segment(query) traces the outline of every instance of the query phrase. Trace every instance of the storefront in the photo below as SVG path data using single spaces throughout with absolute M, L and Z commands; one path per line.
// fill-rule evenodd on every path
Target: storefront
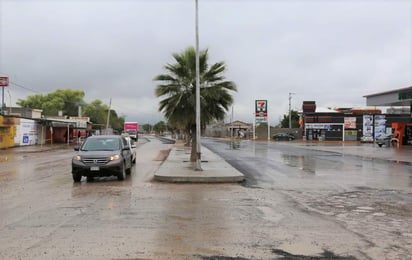
M 306 138 L 306 140 L 317 140 L 321 141 L 325 140 L 334 141 L 332 140 L 338 141 L 345 140 L 345 133 L 344 124 L 336 123 L 322 123 L 324 124 L 316 123 L 308 123 L 306 124 L 305 125 L 305 131 L 304 135 Z
M 303 119 L 303 136 L 308 140 L 339 141 L 361 141 L 362 139 L 373 140 L 383 135 L 394 134 L 393 123 L 411 124 L 411 119 L 409 114 L 382 114 L 377 109 L 378 114 L 361 114 L 359 110 L 356 112 L 345 111 L 344 113 L 338 112 L 308 112 L 302 115 Z M 412 131 L 409 127 L 405 127 L 402 131 L 402 135 L 406 137 L 402 143 L 409 143 L 408 133 Z
M 412 145 L 412 87 L 408 87 L 404 88 L 389 91 L 377 93 L 365 96 L 367 105 L 372 106 L 386 106 L 391 107 L 391 110 L 405 111 L 407 112 L 397 116 L 391 114 L 381 115 L 377 115 L 373 118 L 373 122 L 374 129 L 372 130 L 374 134 L 373 136 L 376 138 L 384 134 L 393 134 L 393 137 L 399 139 L 399 145 Z

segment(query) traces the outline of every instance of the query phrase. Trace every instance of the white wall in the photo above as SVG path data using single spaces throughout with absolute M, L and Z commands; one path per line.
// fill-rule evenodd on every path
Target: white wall
M 36 121 L 28 119 L 20 119 L 20 123 L 16 128 L 16 135 L 14 140 L 15 144 L 20 146 L 29 145 L 39 144 L 40 140 L 39 139 L 40 134 L 39 132 L 40 126 L 38 125 Z

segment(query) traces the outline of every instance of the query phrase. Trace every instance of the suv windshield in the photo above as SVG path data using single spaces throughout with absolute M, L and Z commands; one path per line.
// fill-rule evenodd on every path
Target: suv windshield
M 104 150 L 108 151 L 119 150 L 120 148 L 120 144 L 118 139 L 110 138 L 88 138 L 83 144 L 81 150 L 92 151 Z

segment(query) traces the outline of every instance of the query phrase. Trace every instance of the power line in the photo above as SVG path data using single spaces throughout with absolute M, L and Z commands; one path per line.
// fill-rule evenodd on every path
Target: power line
M 10 80 L 10 84 L 15 86 L 29 91 L 38 94 L 42 94 L 42 93 L 38 91 L 28 87 L 24 86 L 21 84 L 11 81 Z M 114 110 L 118 113 L 125 113 L 122 111 L 128 111 L 129 109 L 121 105 L 115 104 L 113 104 L 113 107 L 115 107 L 119 108 L 120 111 L 118 111 Z M 64 102 L 77 105 L 77 102 L 72 102 L 69 100 L 67 100 Z
M 18 87 L 22 88 L 26 90 L 28 90 L 35 93 L 41 94 L 40 92 L 30 88 L 24 86 L 20 84 L 18 84 L 12 81 L 10 81 L 10 85 L 11 84 Z

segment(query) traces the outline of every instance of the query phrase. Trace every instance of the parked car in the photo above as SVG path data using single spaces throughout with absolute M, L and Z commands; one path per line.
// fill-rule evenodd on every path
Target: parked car
M 284 140 L 291 141 L 295 139 L 296 138 L 292 135 L 287 133 L 280 133 L 273 135 L 273 139 L 276 140 Z
M 128 142 L 125 137 L 118 135 L 104 135 L 100 136 L 90 136 L 84 141 L 80 147 L 75 148 L 76 152 L 72 160 L 72 173 L 74 182 L 80 182 L 83 175 L 86 176 L 88 181 L 92 181 L 94 177 L 113 176 L 117 176 L 118 180 L 124 180 L 127 174 L 131 172 L 132 162 L 132 153 Z

